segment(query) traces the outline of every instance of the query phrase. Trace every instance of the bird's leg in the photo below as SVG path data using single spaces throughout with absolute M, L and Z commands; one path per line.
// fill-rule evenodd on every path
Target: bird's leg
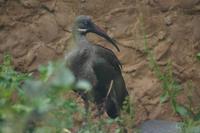
M 96 117 L 97 115 L 100 119 L 100 117 L 104 112 L 103 107 L 103 103 L 98 105 L 97 106 L 97 112 Z
M 84 104 L 84 110 L 85 108 L 84 113 L 83 115 L 85 116 L 83 117 L 84 123 L 87 123 L 89 111 L 89 103 L 87 95 L 84 93 L 79 92 L 79 94 L 83 100 Z
M 88 117 L 89 111 L 89 104 L 88 100 L 84 100 L 85 113 L 87 115 L 84 115 Z
M 105 104 L 104 99 L 102 103 L 101 101 L 101 103 L 96 105 L 97 109 L 97 111 L 95 115 L 95 117 L 99 117 L 100 119 L 100 116 L 104 114 L 105 110 Z
M 85 110 L 84 115 L 83 121 L 84 119 L 83 123 L 83 127 L 87 125 L 88 121 L 89 113 L 89 103 L 87 99 L 83 99 L 84 101 L 84 106 Z
M 111 80 L 109 88 L 105 98 L 102 100 L 100 104 L 97 104 L 97 113 L 98 114 L 94 115 L 100 117 L 105 111 L 105 105 L 106 107 L 105 103 L 106 105 L 106 101 L 111 91 L 113 83 L 113 80 Z

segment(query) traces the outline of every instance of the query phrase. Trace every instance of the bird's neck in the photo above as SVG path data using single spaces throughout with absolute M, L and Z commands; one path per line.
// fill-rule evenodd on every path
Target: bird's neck
M 88 45 L 89 43 L 86 37 L 86 35 L 81 33 L 77 31 L 73 31 L 73 37 L 76 45 L 81 46 Z

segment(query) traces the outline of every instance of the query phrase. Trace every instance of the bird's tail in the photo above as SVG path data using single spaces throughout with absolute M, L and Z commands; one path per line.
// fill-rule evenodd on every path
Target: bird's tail
M 126 100 L 126 97 L 128 97 L 128 94 L 124 80 L 121 74 L 120 76 L 119 76 L 113 80 L 111 81 L 109 90 L 108 91 L 107 95 L 105 108 L 107 113 L 109 117 L 114 118 L 115 118 L 120 115 L 120 110 L 122 109 L 124 101 Z

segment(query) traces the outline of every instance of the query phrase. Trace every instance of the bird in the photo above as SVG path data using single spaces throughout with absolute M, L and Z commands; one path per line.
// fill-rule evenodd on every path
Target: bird
M 92 99 L 95 104 L 100 112 L 103 104 L 103 111 L 106 111 L 107 115 L 111 118 L 115 118 L 119 116 L 123 106 L 124 101 L 129 94 L 128 93 L 122 73 L 122 66 L 119 60 L 113 51 L 100 45 L 91 43 L 86 36 L 89 33 L 94 33 L 100 36 L 106 40 L 115 47 L 118 52 L 121 52 L 117 45 L 117 41 L 108 36 L 106 32 L 97 26 L 92 20 L 90 16 L 81 15 L 76 17 L 73 25 L 72 30 L 73 39 L 75 43 L 75 48 L 68 52 L 65 57 L 67 64 L 69 68 L 73 73 L 77 81 L 84 80 L 88 81 L 91 85 L 91 92 L 89 95 L 88 92 L 77 90 L 77 91 L 81 96 L 85 104 L 86 111 L 88 110 L 89 104 L 88 100 Z M 89 97 L 92 96 L 92 98 Z

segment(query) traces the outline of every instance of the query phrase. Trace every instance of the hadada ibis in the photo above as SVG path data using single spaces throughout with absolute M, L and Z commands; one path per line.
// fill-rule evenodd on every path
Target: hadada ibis
M 102 30 L 98 26 L 94 24 L 89 16 L 82 15 L 77 17 L 73 26 L 72 32 L 74 40 L 76 46 L 71 52 L 67 53 L 66 58 L 68 66 L 75 75 L 77 81 L 82 80 L 87 80 L 92 86 L 92 96 L 95 104 L 99 107 L 103 104 L 104 108 L 110 118 L 115 118 L 119 115 L 122 108 L 123 103 L 128 95 L 125 83 L 122 75 L 120 62 L 112 50 L 109 49 L 102 46 L 93 44 L 86 39 L 86 34 L 91 32 L 96 34 L 106 39 L 110 43 L 119 51 L 121 51 L 116 44 L 116 41 L 110 37 Z M 89 106 L 88 103 L 89 98 L 88 93 L 83 92 L 79 92 L 81 96 L 85 102 L 86 106 Z

